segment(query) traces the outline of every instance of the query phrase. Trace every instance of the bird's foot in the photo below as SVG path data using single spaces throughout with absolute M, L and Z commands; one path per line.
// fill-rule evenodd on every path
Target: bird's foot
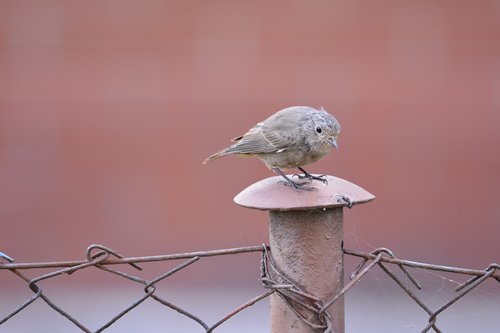
M 304 186 L 310 184 L 310 182 L 305 182 L 299 183 L 295 182 L 291 179 L 278 168 L 273 168 L 273 170 L 284 178 L 285 180 L 278 181 L 278 183 L 281 183 L 287 186 L 290 186 L 297 191 L 303 190 L 312 191 L 317 189 L 314 189 L 316 188 Z
M 290 179 L 286 179 L 288 180 L 282 180 L 278 181 L 278 183 L 283 185 L 292 187 L 294 190 L 298 191 L 302 190 L 311 191 L 318 190 L 316 189 L 317 188 L 306 186 L 310 184 L 310 182 L 300 182 L 302 183 L 295 182 Z
M 354 204 L 350 198 L 346 195 L 337 193 L 336 195 L 335 193 L 337 200 L 337 202 L 341 202 L 346 204 L 346 205 L 350 210 Z
M 322 182 L 324 185 L 328 184 L 328 180 L 326 178 L 327 176 L 323 174 L 321 175 L 313 175 L 308 172 L 304 169 L 300 167 L 297 168 L 302 172 L 303 172 L 303 175 L 299 174 L 295 174 L 292 176 L 295 176 L 299 179 L 308 179 L 311 184 L 313 180 L 317 180 Z
M 328 180 L 326 179 L 326 175 L 322 174 L 323 175 L 313 175 L 308 173 L 306 174 L 293 174 L 293 176 L 298 178 L 299 179 L 305 179 L 309 180 L 309 183 L 312 183 L 313 180 L 317 180 L 322 182 L 322 183 L 326 185 L 328 184 Z

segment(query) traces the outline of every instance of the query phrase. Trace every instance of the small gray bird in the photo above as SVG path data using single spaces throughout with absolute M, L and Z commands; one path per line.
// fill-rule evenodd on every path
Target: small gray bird
M 316 162 L 328 154 L 334 146 L 338 150 L 337 141 L 340 131 L 340 126 L 337 119 L 323 109 L 317 110 L 311 107 L 303 106 L 292 106 L 279 111 L 253 127 L 245 134 L 232 140 L 234 144 L 215 153 L 206 159 L 203 164 L 223 156 L 234 154 L 244 156 L 255 156 L 262 160 L 268 167 L 286 179 L 285 184 L 292 186 L 295 190 L 304 189 L 308 190 L 312 188 L 304 187 L 305 183 L 298 183 L 289 178 L 281 169 L 289 169 L 298 168 L 304 175 L 297 175 L 299 179 L 317 180 L 327 183 L 324 175 L 314 177 L 301 167 Z

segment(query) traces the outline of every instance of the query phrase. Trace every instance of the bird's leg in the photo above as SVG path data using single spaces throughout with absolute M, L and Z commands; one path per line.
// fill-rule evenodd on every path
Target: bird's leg
M 313 180 L 317 180 L 323 182 L 323 184 L 328 184 L 328 182 L 326 178 L 326 175 L 323 175 L 315 176 L 309 173 L 304 169 L 302 167 L 298 167 L 299 170 L 304 173 L 303 175 L 295 174 L 293 175 L 296 176 L 300 179 L 308 179 L 311 183 L 312 181 Z
M 295 182 L 291 179 L 284 173 L 280 169 L 275 167 L 271 169 L 283 177 L 286 181 L 280 181 L 280 183 L 284 184 L 284 185 L 293 187 L 296 190 L 306 190 L 311 191 L 315 189 L 310 187 L 305 187 L 304 185 L 309 183 L 303 182 L 305 183 L 299 183 Z

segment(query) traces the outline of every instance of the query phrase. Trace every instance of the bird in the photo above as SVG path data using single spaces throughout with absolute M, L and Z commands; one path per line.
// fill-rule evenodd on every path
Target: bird
M 315 179 L 327 184 L 326 175 L 313 175 L 306 171 L 303 166 L 316 162 L 324 157 L 334 148 L 338 149 L 337 139 L 340 133 L 340 125 L 336 118 L 321 107 L 317 109 L 307 106 L 290 106 L 275 113 L 263 121 L 258 123 L 244 134 L 231 140 L 234 144 L 218 151 L 204 160 L 203 164 L 228 155 L 233 155 L 257 157 L 270 169 L 284 178 L 283 184 L 288 185 L 297 190 L 313 190 L 305 184 L 309 184 Z M 294 174 L 300 179 L 307 179 L 309 182 L 296 182 L 285 174 L 281 169 L 296 169 L 300 170 L 304 174 Z

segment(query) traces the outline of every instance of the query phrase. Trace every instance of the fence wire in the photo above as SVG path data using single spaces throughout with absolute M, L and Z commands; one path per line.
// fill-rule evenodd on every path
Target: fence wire
M 125 257 L 111 248 L 95 244 L 88 247 L 86 251 L 86 260 L 74 261 L 28 263 L 16 263 L 12 257 L 0 252 L 0 272 L 11 272 L 26 282 L 33 293 L 31 297 L 0 319 L 0 326 L 27 308 L 37 300 L 41 299 L 56 312 L 74 324 L 83 332 L 102 332 L 146 300 L 151 299 L 179 313 L 200 325 L 206 333 L 212 332 L 240 312 L 273 294 L 280 296 L 306 324 L 325 333 L 333 333 L 331 317 L 327 310 L 367 275 L 377 265 L 417 304 L 429 315 L 428 324 L 421 332 L 442 332 L 437 325 L 437 319 L 440 314 L 490 277 L 500 283 L 500 266 L 493 263 L 483 270 L 468 269 L 430 264 L 398 259 L 389 249 L 379 248 L 369 253 L 345 249 L 343 254 L 361 259 L 360 263 L 350 275 L 350 280 L 338 294 L 327 300 L 322 300 L 304 290 L 278 269 L 274 263 L 269 247 L 264 245 L 177 254 L 137 257 Z M 198 316 L 155 294 L 158 283 L 202 259 L 215 256 L 234 255 L 251 252 L 262 252 L 260 279 L 264 288 L 263 292 L 242 304 L 212 324 L 208 324 Z M 65 274 L 71 274 L 90 267 L 94 267 L 142 285 L 144 290 L 143 295 L 107 321 L 104 325 L 93 331 L 56 304 L 43 292 L 40 282 Z M 422 289 L 418 281 L 412 276 L 407 267 L 460 274 L 471 277 L 456 287 L 456 295 L 435 310 L 430 309 L 411 289 Z M 166 261 L 184 260 L 182 263 L 150 280 L 115 269 L 117 265 L 127 264 L 138 270 L 142 270 L 138 263 Z M 51 272 L 30 279 L 23 271 L 37 269 L 57 269 Z M 411 287 L 394 273 L 394 269 L 401 270 L 412 285 Z

